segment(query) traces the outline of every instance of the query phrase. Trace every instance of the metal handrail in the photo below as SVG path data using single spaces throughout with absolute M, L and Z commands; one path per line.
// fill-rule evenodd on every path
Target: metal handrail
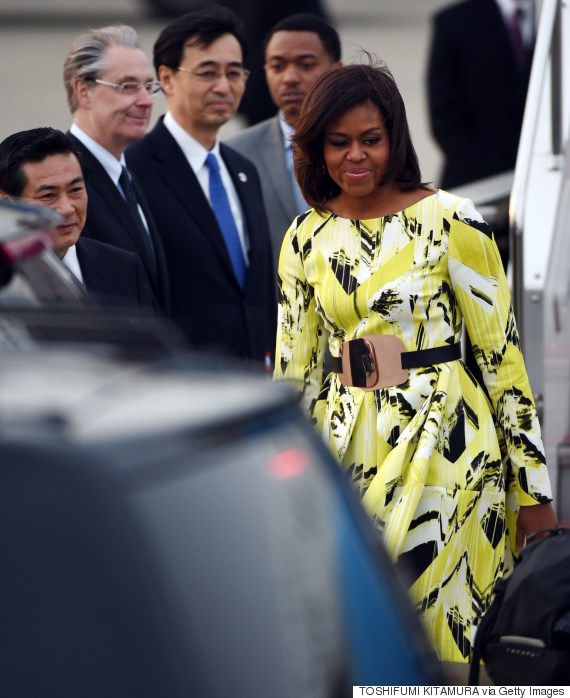
M 542 4 L 530 79 L 509 207 L 509 222 L 512 266 L 513 300 L 520 336 L 524 339 L 524 263 L 522 238 L 524 231 L 524 208 L 525 194 L 527 190 L 530 166 L 537 129 L 544 80 L 547 67 L 551 61 L 551 79 L 552 105 L 551 112 L 552 156 L 560 155 L 561 150 L 562 114 L 559 106 L 562 102 L 560 19 L 561 4 L 563 0 L 544 0 Z

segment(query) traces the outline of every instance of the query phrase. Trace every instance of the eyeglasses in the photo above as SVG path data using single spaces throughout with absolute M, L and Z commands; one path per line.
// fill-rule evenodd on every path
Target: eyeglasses
M 244 68 L 238 67 L 231 68 L 224 72 L 219 70 L 211 69 L 193 70 L 178 66 L 178 70 L 195 76 L 201 81 L 205 83 L 214 83 L 219 81 L 222 76 L 226 78 L 230 84 L 238 84 L 245 81 L 248 78 L 250 71 Z
M 123 95 L 134 96 L 143 88 L 150 96 L 159 93 L 162 87 L 160 82 L 156 81 L 149 81 L 145 83 L 129 82 L 124 82 L 119 84 L 106 81 L 95 78 L 88 78 L 90 82 L 110 87 L 116 90 Z

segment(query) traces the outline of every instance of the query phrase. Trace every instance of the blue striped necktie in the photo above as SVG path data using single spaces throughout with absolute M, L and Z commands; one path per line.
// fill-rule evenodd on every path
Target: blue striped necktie
M 216 157 L 213 153 L 208 153 L 206 160 L 209 170 L 209 183 L 210 203 L 217 220 L 225 242 L 236 277 L 241 287 L 244 287 L 246 276 L 246 264 L 237 228 L 231 210 L 227 194 L 221 178 L 219 164 Z

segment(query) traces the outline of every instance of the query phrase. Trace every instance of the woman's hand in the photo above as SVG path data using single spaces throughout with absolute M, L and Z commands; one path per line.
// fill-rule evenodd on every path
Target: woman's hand
M 551 503 L 528 506 L 521 506 L 519 512 L 517 519 L 516 544 L 517 550 L 521 550 L 525 546 L 526 538 L 534 532 L 558 527 L 558 523 L 557 518 Z

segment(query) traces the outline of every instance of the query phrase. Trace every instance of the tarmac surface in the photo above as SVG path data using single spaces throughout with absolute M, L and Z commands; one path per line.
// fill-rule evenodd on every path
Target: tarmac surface
M 63 61 L 74 37 L 87 29 L 119 22 L 130 24 L 138 31 L 144 48 L 150 57 L 155 39 L 168 20 L 152 18 L 148 0 L 0 0 L 0 84 L 2 88 L 0 103 L 0 140 L 18 130 L 48 125 L 65 130 L 70 126 L 71 118 L 67 107 L 62 77 Z M 359 62 L 360 49 L 365 49 L 384 61 L 391 68 L 405 100 L 414 142 L 420 161 L 424 180 L 436 182 L 441 160 L 439 151 L 430 134 L 424 86 L 431 14 L 438 8 L 450 4 L 450 0 L 324 0 L 341 36 L 344 62 Z M 154 100 L 153 123 L 165 110 L 165 98 L 160 95 Z M 224 133 L 231 133 L 242 125 L 237 119 L 225 127 Z

